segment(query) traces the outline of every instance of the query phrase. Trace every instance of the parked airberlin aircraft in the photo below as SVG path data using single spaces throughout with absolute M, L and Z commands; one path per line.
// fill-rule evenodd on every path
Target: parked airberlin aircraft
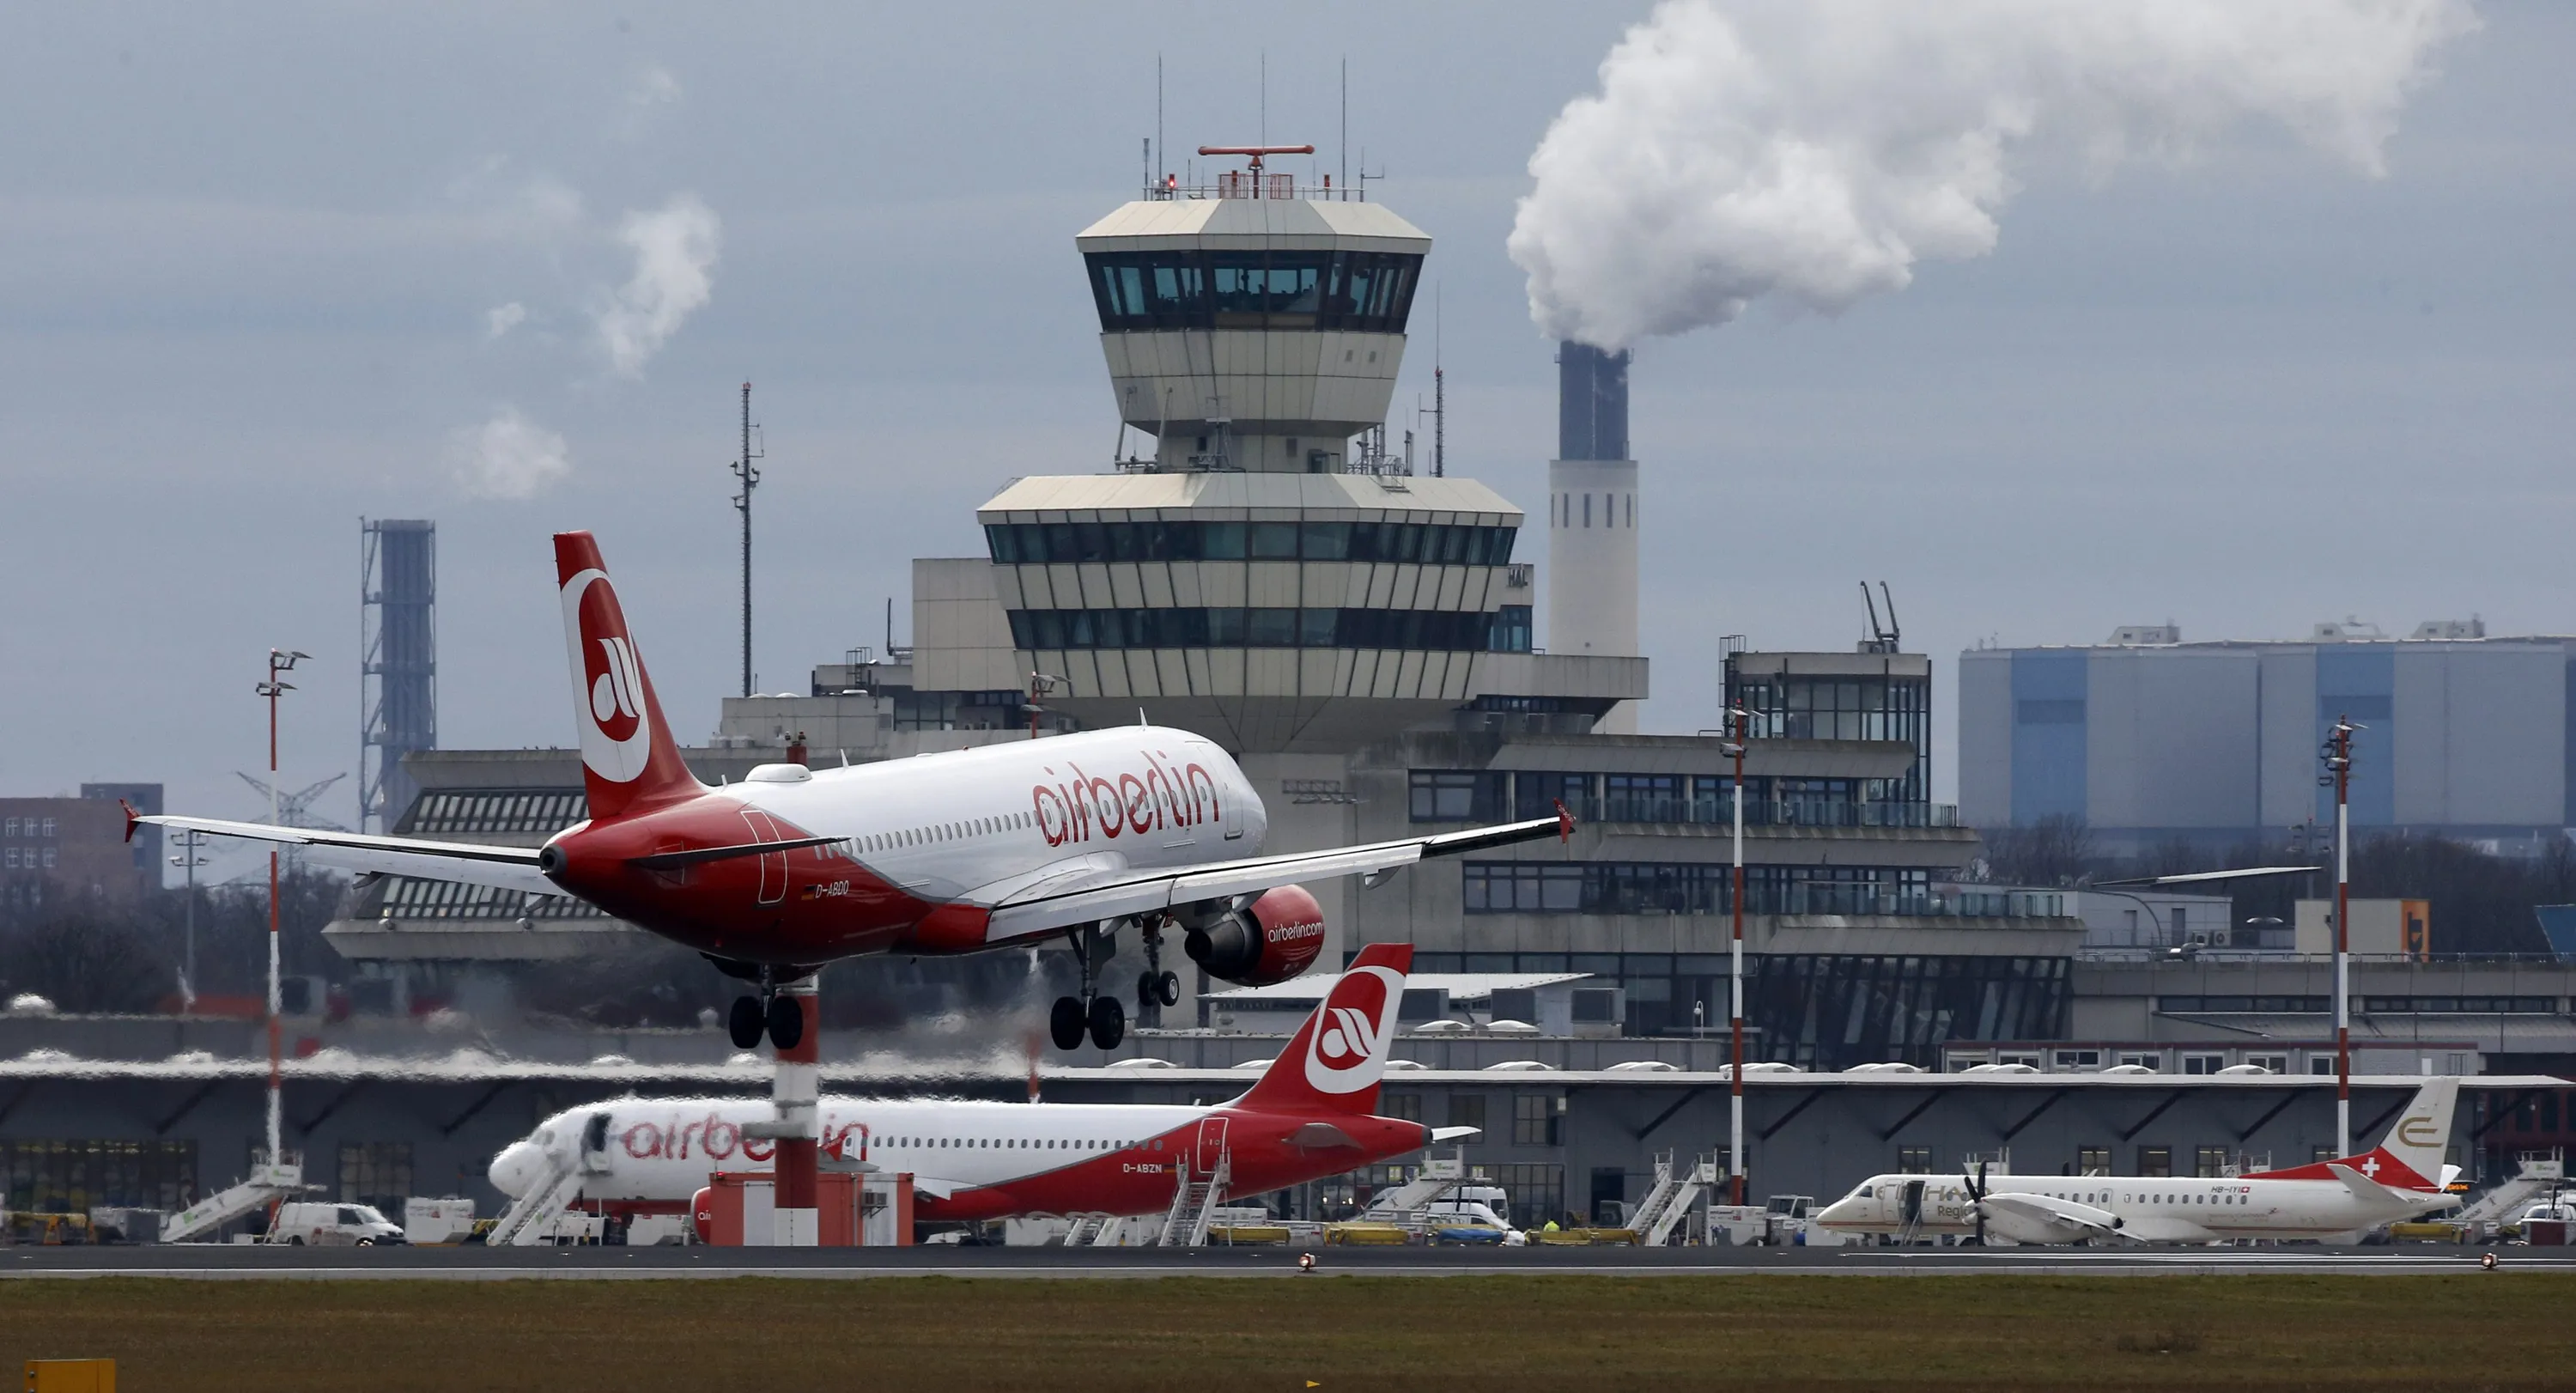
M 686 945 L 760 990 L 735 1002 L 730 1023 L 736 1046 L 795 1043 L 803 1014 L 774 990 L 832 960 L 875 953 L 963 954 L 1066 935 L 1081 961 L 1081 995 L 1057 1000 L 1050 1025 L 1058 1047 L 1116 1046 L 1126 1028 L 1122 1004 L 1095 983 L 1121 925 L 1138 928 L 1149 956 L 1137 994 L 1176 1004 L 1179 980 L 1159 967 L 1163 931 L 1178 929 L 1187 955 L 1218 979 L 1251 986 L 1283 981 L 1309 968 L 1325 944 L 1320 907 L 1295 881 L 1389 872 L 1423 860 L 1571 832 L 1570 815 L 1325 851 L 1261 857 L 1267 814 L 1249 779 L 1219 747 L 1192 732 L 1143 724 L 837 769 L 762 764 L 740 784 L 710 789 L 686 769 L 592 535 L 573 531 L 554 538 L 589 816 L 534 850 L 131 813 L 136 822 L 299 846 L 308 864 L 577 898 Z
M 2454 1077 L 2426 1081 L 2379 1147 L 2363 1155 L 2221 1178 L 1874 1175 L 1816 1216 L 1815 1223 L 1845 1233 L 1996 1236 L 2027 1245 L 2112 1240 L 2165 1243 L 2208 1243 L 2230 1238 L 2317 1239 L 2357 1232 L 2458 1204 L 2445 1188 L 2460 1169 L 2444 1162 L 2460 1082 Z
M 1169 1211 L 1184 1177 L 1204 1182 L 1225 1162 L 1226 1179 L 1219 1200 L 1265 1193 L 1384 1161 L 1476 1131 L 1373 1116 L 1412 950 L 1403 944 L 1366 946 L 1279 1056 L 1243 1096 L 1213 1107 L 825 1098 L 819 1106 L 824 1149 L 843 1159 L 913 1176 L 919 1217 L 972 1221 L 1025 1214 L 1142 1214 Z M 767 1099 L 625 1100 L 582 1106 L 557 1115 L 495 1156 L 488 1177 L 513 1199 L 560 1187 L 582 1208 L 609 1213 L 683 1213 L 713 1171 L 761 1173 L 771 1169 L 771 1143 L 744 1136 L 745 1124 L 773 1117 Z

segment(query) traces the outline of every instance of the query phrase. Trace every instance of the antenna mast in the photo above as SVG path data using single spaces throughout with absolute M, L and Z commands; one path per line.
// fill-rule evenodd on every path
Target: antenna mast
M 1434 435 L 1432 458 L 1432 477 L 1445 477 L 1445 375 L 1441 363 L 1441 286 L 1435 282 L 1435 380 L 1433 409 Z
M 752 384 L 746 380 L 741 389 L 741 457 L 730 467 L 740 481 L 741 491 L 732 500 L 742 517 L 741 566 L 742 576 L 741 695 L 748 697 L 753 694 L 752 523 L 752 495 L 761 477 L 755 462 L 764 457 L 766 453 L 755 453 L 752 446 L 753 425 L 750 409 Z

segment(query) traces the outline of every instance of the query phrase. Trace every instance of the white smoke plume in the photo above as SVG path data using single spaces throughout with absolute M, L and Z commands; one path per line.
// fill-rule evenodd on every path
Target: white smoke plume
M 631 279 L 605 302 L 596 316 L 600 338 L 616 371 L 630 377 L 639 375 L 644 365 L 712 294 L 711 271 L 719 256 L 721 226 L 716 213 L 694 195 L 676 194 L 660 211 L 628 213 L 617 235 L 634 253 L 635 265 Z
M 1548 336 L 1612 348 L 1731 321 L 1763 297 L 1828 315 L 1910 283 L 1917 261 L 1980 257 L 1997 246 L 1999 215 L 2026 173 L 2064 162 L 2098 179 L 2132 158 L 2180 161 L 2243 129 L 2270 125 L 2366 176 L 2378 176 L 2404 100 L 2431 76 L 2434 50 L 2478 25 L 2465 0 L 1811 0 L 1775 4 L 1667 0 L 1620 41 L 1600 67 L 1601 91 L 1566 105 L 1529 161 L 1535 189 L 1521 201 L 1507 249 L 1527 275 L 1533 317 Z
M 504 407 L 479 426 L 463 428 L 451 434 L 448 447 L 449 465 L 460 486 L 473 497 L 519 500 L 531 497 L 568 475 L 572 469 L 565 438 L 524 417 L 515 407 Z

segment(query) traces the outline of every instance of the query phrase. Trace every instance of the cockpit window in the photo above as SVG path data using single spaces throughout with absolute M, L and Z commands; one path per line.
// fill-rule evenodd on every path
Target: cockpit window
M 1854 1193 L 1854 1198 L 1872 1198 L 1874 1194 L 1873 1186 L 1863 1183 Z

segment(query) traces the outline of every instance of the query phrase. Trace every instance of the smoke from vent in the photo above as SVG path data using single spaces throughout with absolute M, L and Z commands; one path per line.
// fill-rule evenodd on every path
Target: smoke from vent
M 2431 76 L 2434 49 L 2478 25 L 2465 0 L 1818 0 L 1776 6 L 1669 0 L 1622 38 L 1600 67 L 1601 92 L 1568 103 L 1529 160 L 1535 188 L 1521 201 L 1508 252 L 1528 276 L 1533 317 L 1548 336 L 1610 347 L 1729 322 L 1765 296 L 1829 315 L 1909 283 L 1918 260 L 1978 258 L 1996 247 L 1999 215 L 2027 172 L 2068 165 L 2099 179 L 2130 159 L 2179 160 L 2246 129 L 2271 125 L 2364 175 L 2377 176 L 2405 98 Z

